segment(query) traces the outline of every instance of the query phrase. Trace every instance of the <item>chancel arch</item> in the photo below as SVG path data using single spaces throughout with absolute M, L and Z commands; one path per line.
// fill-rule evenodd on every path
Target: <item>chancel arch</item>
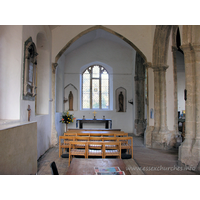
M 136 52 L 142 59 L 142 65 L 146 66 L 147 61 L 144 55 L 131 41 L 119 34 L 103 26 L 96 26 L 82 32 L 76 36 L 64 46 L 55 58 L 55 62 L 58 63 L 58 70 L 56 72 L 62 71 L 62 73 L 56 74 L 57 82 L 60 86 L 64 85 L 73 84 L 78 90 L 78 102 L 80 103 L 78 106 L 78 110 L 74 111 L 76 117 L 82 118 L 83 114 L 87 118 L 93 118 L 93 109 L 86 110 L 82 109 L 82 78 L 80 78 L 85 69 L 93 65 L 99 65 L 106 69 L 109 75 L 109 84 L 110 102 L 109 109 L 105 110 L 101 110 L 97 108 L 97 118 L 103 118 L 104 115 L 107 118 L 113 118 L 113 127 L 118 127 L 125 128 L 127 132 L 133 132 L 135 120 L 134 106 L 126 102 L 127 107 L 126 112 L 118 112 L 115 115 L 116 109 L 116 98 L 115 93 L 116 89 L 121 87 L 126 88 L 127 92 L 126 100 L 134 99 L 135 85 L 134 76 L 135 78 Z M 60 107 L 60 102 L 68 98 L 65 93 L 62 99 L 61 88 L 56 86 L 56 92 L 58 96 L 56 98 L 56 107 Z M 67 107 L 63 107 L 62 111 L 56 108 L 56 112 L 61 112 L 67 109 Z M 144 83 L 143 85 L 143 94 L 144 92 Z M 76 125 L 70 124 L 71 127 Z M 145 112 L 144 108 L 141 112 Z M 144 132 L 144 125 L 143 127 L 143 134 Z M 144 96 L 142 101 L 144 102 Z M 66 102 L 64 106 L 67 106 Z M 144 124 L 144 118 L 143 120 L 143 126 Z

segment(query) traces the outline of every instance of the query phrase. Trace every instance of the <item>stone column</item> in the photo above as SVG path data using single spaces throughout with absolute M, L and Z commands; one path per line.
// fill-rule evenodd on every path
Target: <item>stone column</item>
M 135 121 L 136 135 L 140 135 L 144 133 L 144 82 L 145 78 L 144 75 L 140 74 L 140 75 L 135 76 L 135 83 L 136 103 L 135 109 L 136 117 Z
M 177 90 L 177 68 L 176 53 L 178 49 L 176 48 L 178 47 L 172 46 L 173 60 L 173 64 L 174 80 L 174 129 L 175 135 L 178 135 L 179 134 L 178 125 L 178 105 Z
M 167 117 L 166 100 L 166 69 L 169 67 L 167 66 L 160 66 L 160 118 L 161 116 L 160 124 L 160 128 L 159 133 L 161 137 L 161 143 L 165 145 L 163 146 L 169 145 L 170 140 L 169 135 L 168 137 L 169 131 L 167 125 Z
M 57 63 L 52 63 L 52 100 L 53 98 L 52 105 L 52 121 L 51 136 L 51 144 L 49 145 L 54 146 L 57 144 L 58 144 L 58 134 L 55 127 L 55 121 L 56 107 L 56 103 L 55 98 L 56 100 L 55 91 L 55 87 L 56 73 L 56 69 L 58 65 Z
M 200 160 L 200 45 L 193 45 L 194 52 L 195 58 L 195 83 L 196 81 L 195 90 L 195 96 L 196 104 L 195 108 L 196 122 L 195 121 L 196 135 L 195 142 L 193 146 L 192 153 L 192 160 L 191 165 L 195 167 L 199 164 Z M 187 116 L 187 113 L 186 114 Z
M 155 112 L 154 117 L 154 125 L 155 123 L 154 129 L 152 133 L 152 147 L 154 148 L 165 149 L 168 147 L 169 143 L 171 140 L 171 135 L 169 135 L 169 131 L 167 125 L 167 119 L 166 100 L 166 70 L 168 66 L 163 65 L 153 66 L 154 72 L 154 108 Z
M 149 86 L 148 82 L 147 82 L 147 124 L 146 129 L 144 135 L 144 143 L 146 146 L 147 147 L 151 148 L 149 147 L 151 147 L 152 139 L 152 132 L 154 127 L 153 126 L 149 126 L 149 120 L 150 116 L 149 109 Z M 147 71 L 147 81 L 148 81 L 149 73 L 148 70 L 150 68 L 152 68 L 152 63 L 148 62 L 144 63 L 144 64 Z
M 154 129 L 152 133 L 152 146 L 153 148 L 157 148 L 157 147 L 160 142 L 160 135 L 158 134 L 160 129 L 160 86 L 159 88 L 160 84 L 160 68 L 158 67 L 153 66 L 154 78 Z
M 141 55 L 137 53 L 136 56 L 135 76 L 134 78 L 135 80 L 135 95 L 136 93 L 135 101 L 136 99 L 135 106 L 135 123 L 136 135 L 139 135 L 144 134 L 144 97 L 144 90 L 145 70 L 144 60 L 141 56 Z
M 181 48 L 182 49 L 184 53 L 185 67 L 186 83 L 187 97 L 186 103 L 185 108 L 186 106 L 185 131 L 185 139 L 184 141 L 179 148 L 179 160 L 183 163 L 187 165 L 189 161 L 190 160 L 192 147 L 194 143 L 195 137 L 195 125 L 196 127 L 195 120 L 195 76 L 194 57 L 194 53 L 190 44 L 185 44 L 187 45 L 182 45 Z

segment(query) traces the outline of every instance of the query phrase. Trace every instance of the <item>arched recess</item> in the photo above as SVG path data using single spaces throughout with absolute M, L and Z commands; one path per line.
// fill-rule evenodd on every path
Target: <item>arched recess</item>
M 116 112 L 126 112 L 127 108 L 127 92 L 125 88 L 121 87 L 117 88 L 115 92 L 116 98 Z M 121 94 L 123 98 L 120 100 L 120 96 Z M 122 106 L 119 105 L 122 104 Z M 120 108 L 121 107 L 123 108 Z
M 43 114 L 48 114 L 49 110 L 49 79 L 43 77 L 49 77 L 49 62 L 50 60 L 48 43 L 47 39 L 44 34 L 45 33 L 38 33 L 36 38 L 37 44 L 38 56 L 37 62 L 38 60 L 37 69 L 36 81 L 37 89 L 37 95 L 35 101 L 36 101 L 35 104 L 36 115 Z
M 73 97 L 73 111 L 79 110 L 78 109 L 78 91 L 76 87 L 72 84 L 71 83 L 69 84 L 68 85 L 64 87 L 64 110 L 69 110 L 69 96 L 70 92 L 72 93 Z

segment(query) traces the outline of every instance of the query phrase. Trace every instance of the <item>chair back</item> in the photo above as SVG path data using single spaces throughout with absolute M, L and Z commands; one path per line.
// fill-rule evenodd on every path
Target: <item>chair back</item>
M 52 173 L 52 175 L 59 175 L 57 168 L 56 163 L 53 161 L 50 165 Z

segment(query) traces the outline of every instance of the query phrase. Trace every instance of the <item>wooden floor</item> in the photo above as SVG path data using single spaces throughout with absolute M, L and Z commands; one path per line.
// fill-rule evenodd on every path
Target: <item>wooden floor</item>
M 144 175 L 142 174 L 151 175 L 198 175 L 199 173 L 195 171 L 188 170 L 178 162 L 178 149 L 167 150 L 169 151 L 163 150 L 149 149 L 144 146 L 144 139 L 141 137 L 137 137 L 133 136 L 133 155 L 134 159 L 123 159 L 127 169 L 129 170 L 132 175 Z M 55 147 L 48 150 L 38 161 L 38 170 L 37 175 L 51 175 L 50 163 L 55 160 L 58 170 L 59 174 L 62 175 L 66 173 L 68 168 L 68 158 L 59 158 L 59 154 L 58 147 Z

